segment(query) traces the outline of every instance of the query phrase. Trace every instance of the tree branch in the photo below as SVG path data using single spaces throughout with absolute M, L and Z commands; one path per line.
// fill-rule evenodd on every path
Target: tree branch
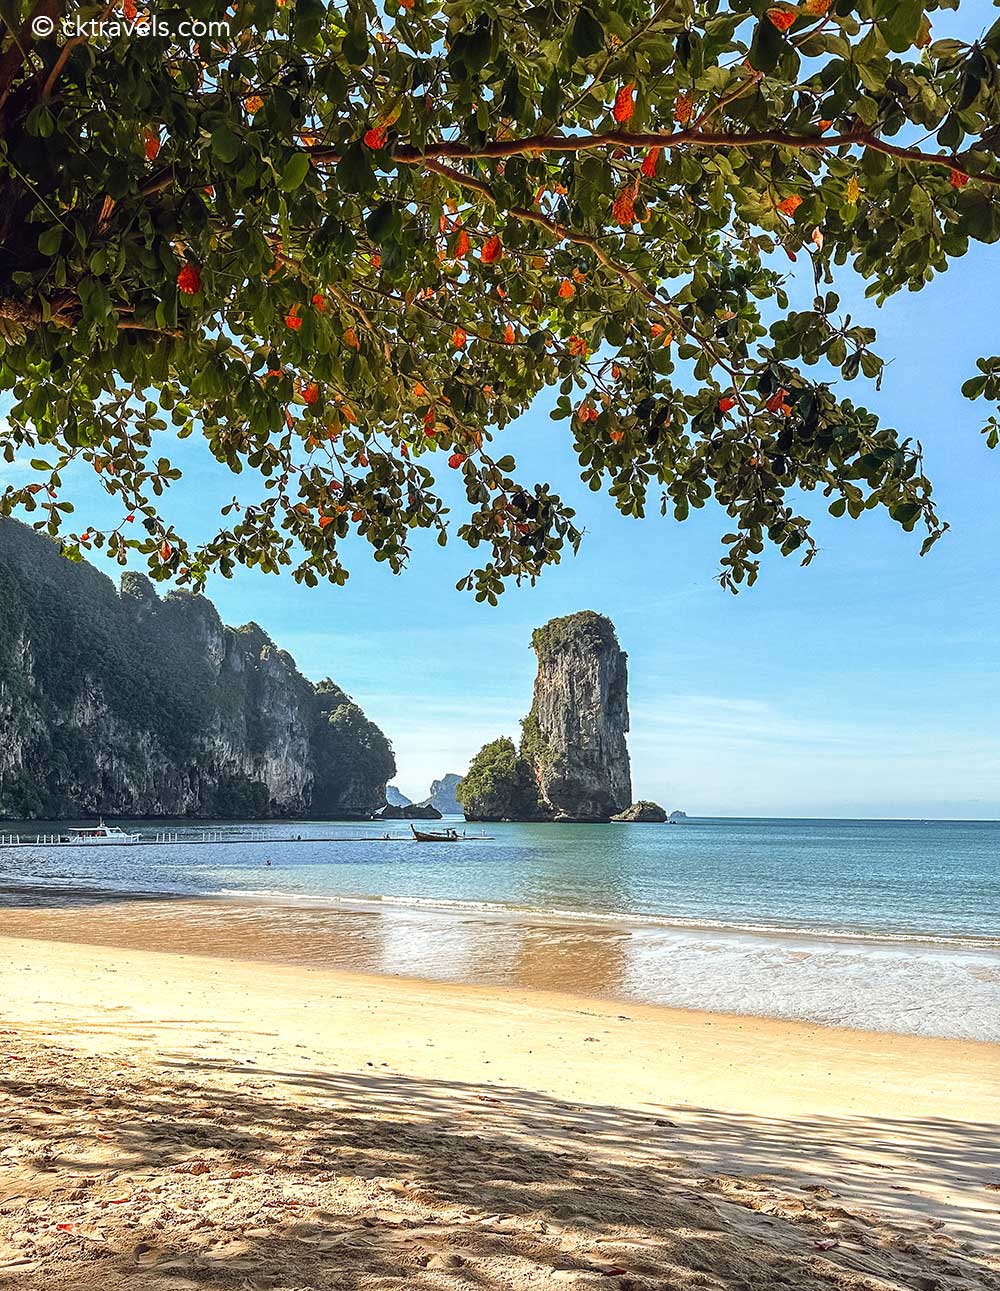
M 797 150 L 827 152 L 850 146 L 868 148 L 904 161 L 966 171 L 967 154 L 934 154 L 889 143 L 866 131 L 859 130 L 835 135 L 793 135 L 778 131 L 760 131 L 735 134 L 702 131 L 693 128 L 667 134 L 652 132 L 634 133 L 618 130 L 595 135 L 566 136 L 555 134 L 529 136 L 520 139 L 498 140 L 474 147 L 455 141 L 428 142 L 421 150 L 402 143 L 391 149 L 391 158 L 399 164 L 431 166 L 431 159 L 466 160 L 500 159 L 530 153 L 572 153 L 611 148 L 644 149 L 656 147 L 667 149 L 686 147 L 705 149 L 727 148 L 742 149 L 769 145 Z M 314 145 L 307 150 L 318 164 L 328 164 L 340 161 L 340 153 L 326 145 Z M 979 174 L 973 176 L 978 182 L 1000 187 L 1000 175 Z

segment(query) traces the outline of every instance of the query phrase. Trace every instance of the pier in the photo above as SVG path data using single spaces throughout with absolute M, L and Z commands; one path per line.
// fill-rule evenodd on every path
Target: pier
M 204 831 L 196 833 L 183 833 L 176 831 L 162 831 L 149 836 L 125 841 L 110 839 L 73 841 L 57 834 L 29 836 L 12 835 L 0 835 L 0 848 L 37 847 L 79 848 L 184 845 L 289 844 L 406 841 L 412 841 L 411 836 L 402 834 L 365 836 L 272 836 L 260 831 L 238 835 L 227 834 L 222 831 Z
M 409 842 L 417 841 L 412 834 L 329 836 L 273 836 L 258 830 L 238 835 L 216 830 L 205 830 L 194 833 L 182 833 L 178 831 L 162 831 L 136 840 L 69 840 L 58 834 L 27 836 L 12 834 L 0 836 L 0 849 L 27 848 L 77 848 L 209 845 L 265 844 L 272 845 L 342 843 Z M 489 841 L 493 836 L 460 833 L 453 841 Z

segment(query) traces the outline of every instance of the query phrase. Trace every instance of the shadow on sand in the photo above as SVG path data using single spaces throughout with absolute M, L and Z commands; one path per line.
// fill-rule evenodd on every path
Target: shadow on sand
M 846 1138 L 842 1121 L 799 1123 L 685 1108 L 685 1120 L 604 1106 L 568 1104 L 539 1092 L 458 1082 L 412 1079 L 386 1072 L 310 1071 L 165 1055 L 151 1073 L 124 1059 L 84 1057 L 70 1050 L 21 1044 L 5 1036 L 0 1064 L 0 1223 L 0 1286 L 29 1291 L 100 1287 L 104 1291 L 212 1291 L 216 1288 L 346 1291 L 396 1287 L 508 1291 L 539 1287 L 619 1287 L 637 1291 L 809 1289 L 952 1291 L 1000 1287 L 1000 1266 L 983 1242 L 968 1239 L 969 1214 L 942 1199 L 932 1215 L 897 1210 L 909 1174 L 921 1161 L 955 1169 L 983 1194 L 983 1238 L 1000 1202 L 996 1129 L 939 1120 L 854 1122 L 856 1140 Z M 837 1181 L 874 1146 L 879 1156 L 868 1209 L 846 1202 Z

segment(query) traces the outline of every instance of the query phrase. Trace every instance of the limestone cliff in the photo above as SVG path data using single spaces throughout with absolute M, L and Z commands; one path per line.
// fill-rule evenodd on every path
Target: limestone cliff
M 442 778 L 433 780 L 430 787 L 430 794 L 419 805 L 424 806 L 431 805 L 444 815 L 462 814 L 462 809 L 456 797 L 456 789 L 462 777 L 454 773 L 447 773 Z
M 539 662 L 531 710 L 523 722 L 519 751 L 508 737 L 492 741 L 481 749 L 455 792 L 469 821 L 520 820 L 605 821 L 631 804 L 630 762 L 625 738 L 629 727 L 626 660 L 610 620 L 589 610 L 551 621 L 535 632 L 531 640 Z
M 120 590 L 93 566 L 65 561 L 50 540 L 13 521 L 0 521 L 0 816 L 7 818 L 109 816 L 277 817 L 370 815 L 385 803 L 385 784 L 396 768 L 388 741 L 346 694 L 328 680 L 314 687 L 256 623 L 235 629 L 223 625 L 212 603 L 203 597 L 175 591 L 160 599 L 144 575 L 124 574 Z
M 629 756 L 626 741 L 629 724 L 627 697 L 627 657 L 620 647 L 611 621 L 590 610 L 550 621 L 532 635 L 532 644 L 539 662 L 531 710 L 524 723 L 520 754 L 533 768 L 543 809 L 559 820 L 605 820 L 628 807 L 632 800 Z

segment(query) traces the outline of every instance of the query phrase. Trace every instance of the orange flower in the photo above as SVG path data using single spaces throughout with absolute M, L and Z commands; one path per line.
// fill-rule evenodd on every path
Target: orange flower
M 820 119 L 819 123 L 819 127 L 822 132 L 824 132 L 832 127 L 833 121 L 829 119 Z
M 317 292 L 312 297 L 312 303 L 317 312 L 324 313 L 327 307 L 325 296 L 321 293 Z
M 568 342 L 568 350 L 570 355 L 574 357 L 581 356 L 586 358 L 588 352 L 586 342 L 581 338 L 575 335 L 571 335 Z
M 624 436 L 624 432 L 620 430 L 612 430 L 610 433 L 610 437 L 613 442 L 620 442 Z
M 958 189 L 964 187 L 969 181 L 969 176 L 965 173 L 955 168 L 951 168 L 949 176 L 949 182 L 952 187 Z
M 567 279 L 563 279 L 560 284 L 558 290 L 559 297 L 566 299 L 572 298 L 575 294 L 575 288 L 572 282 Z
M 173 549 L 170 543 L 164 540 L 159 550 L 159 554 L 164 562 L 168 561 L 173 553 Z
M 802 204 L 803 198 L 797 194 L 792 194 L 777 202 L 777 209 L 788 216 L 793 216 L 797 210 Z
M 505 328 L 504 339 L 506 344 L 511 345 L 515 344 L 515 334 L 513 326 L 508 323 Z
M 346 345 L 356 350 L 360 350 L 360 342 L 354 327 L 347 327 L 343 333 L 342 339 Z
M 653 147 L 647 153 L 641 165 L 641 171 L 642 175 L 648 178 L 653 177 L 655 174 L 657 163 L 662 150 L 660 147 Z
M 681 93 L 676 97 L 674 108 L 674 116 L 676 121 L 683 126 L 687 126 L 690 122 L 693 112 L 693 101 L 688 95 Z
M 635 223 L 634 193 L 631 185 L 627 185 L 618 192 L 613 204 L 613 214 L 616 221 L 621 227 L 629 227 Z
M 319 395 L 319 388 L 317 382 L 308 382 L 301 386 L 300 392 L 304 403 L 311 406 L 317 402 Z
M 502 247 L 501 240 L 497 234 L 493 234 L 482 247 L 481 256 L 483 263 L 492 264 L 500 258 L 502 251 Z
M 324 529 L 333 523 L 333 518 L 325 515 L 321 512 L 319 514 L 319 528 Z
M 832 0 L 804 0 L 801 6 L 801 11 L 804 15 L 821 17 L 825 15 L 831 6 Z
M 719 400 L 718 406 L 720 413 L 726 413 L 736 406 L 737 401 L 734 397 L 726 396 Z
M 194 265 L 185 265 L 177 275 L 177 283 L 181 293 L 192 295 L 197 293 L 201 287 L 200 273 Z
M 781 32 L 785 32 L 793 25 L 796 20 L 797 14 L 793 11 L 775 7 L 767 10 L 766 16 L 775 28 Z
M 460 467 L 467 459 L 467 455 L 457 451 L 452 453 L 448 460 L 449 467 L 456 469 Z
M 414 396 L 419 399 L 427 395 L 427 391 L 422 382 L 418 381 L 414 386 L 412 392 Z
M 458 326 L 454 329 L 451 340 L 452 346 L 457 349 L 463 349 L 467 342 L 467 334 L 462 327 Z
M 464 258 L 468 253 L 470 245 L 468 234 L 464 228 L 458 232 L 453 253 L 456 259 Z
M 134 0 L 124 0 L 123 7 L 123 13 L 126 19 L 130 23 L 134 23 L 136 19 L 138 11 Z
M 767 411 L 772 413 L 776 412 L 784 405 L 788 392 L 784 387 L 780 387 L 766 402 L 765 407 Z
M 298 331 L 302 325 L 302 320 L 298 313 L 299 306 L 296 304 L 291 306 L 284 319 L 286 327 L 294 331 Z
M 367 130 L 362 138 L 365 146 L 373 150 L 379 150 L 385 147 L 387 132 L 386 127 L 378 127 Z
M 249 115 L 253 115 L 263 108 L 263 99 L 258 95 L 254 94 L 247 97 L 244 101 L 244 108 Z
M 400 7 L 406 11 L 412 10 L 414 6 L 415 0 L 399 0 Z
M 147 127 L 145 131 L 145 155 L 148 161 L 154 161 L 160 149 L 160 139 L 158 133 Z
M 620 124 L 627 122 L 633 115 L 635 105 L 634 98 L 634 82 L 630 81 L 619 89 L 616 96 L 612 112 L 614 120 Z

